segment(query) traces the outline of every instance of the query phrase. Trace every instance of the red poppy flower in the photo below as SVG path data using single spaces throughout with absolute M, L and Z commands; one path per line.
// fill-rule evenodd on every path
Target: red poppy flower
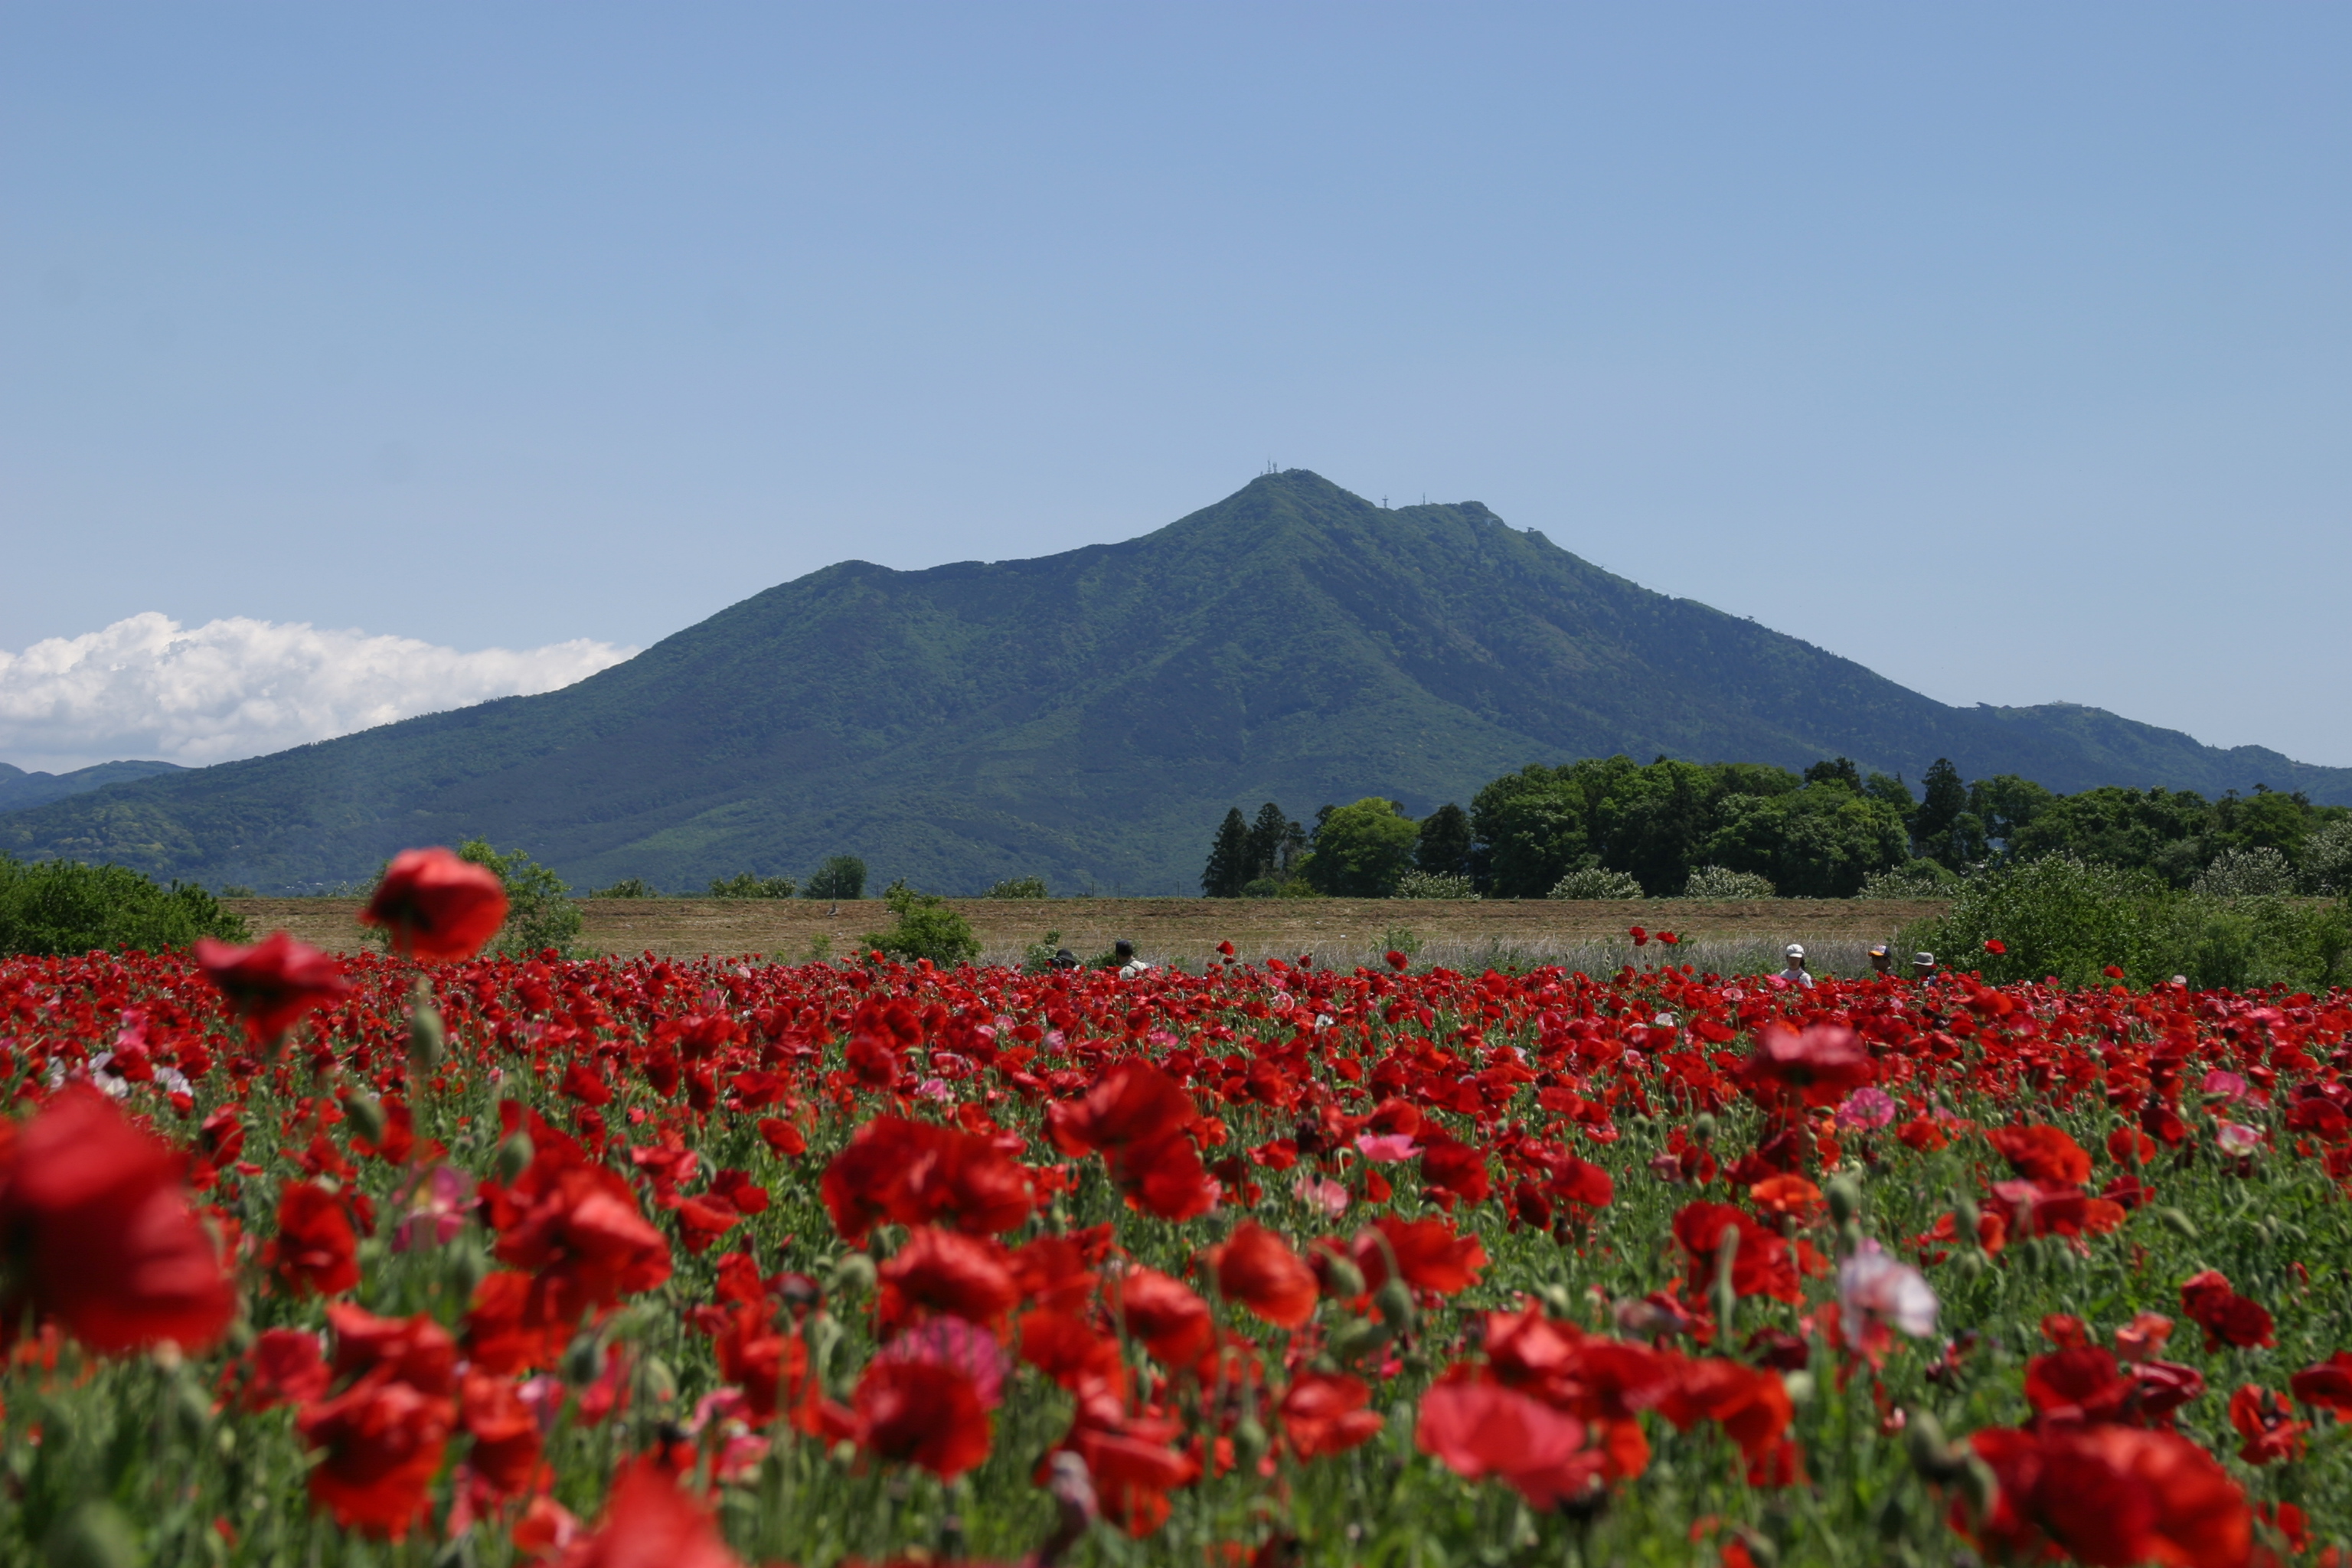
M 533 1321 L 573 1325 L 587 1309 L 615 1306 L 621 1296 L 656 1289 L 671 1276 L 669 1246 L 646 1219 L 634 1194 L 617 1172 L 589 1163 L 576 1143 L 541 1121 L 532 1127 L 534 1161 L 510 1190 L 486 1182 L 481 1189 L 492 1226 L 501 1234 L 494 1250 L 499 1260 L 537 1274 L 532 1310 Z
M 2274 1344 L 2272 1315 L 2259 1304 L 2237 1293 L 2220 1271 L 2208 1269 L 2183 1283 L 2180 1292 L 2183 1313 L 2204 1330 L 2208 1352 L 2226 1344 L 2240 1349 Z
M 1379 1435 L 1385 1424 L 1383 1416 L 1369 1408 L 1370 1388 L 1353 1375 L 1304 1373 L 1293 1381 L 1278 1405 L 1283 1431 L 1297 1458 L 1304 1461 L 1347 1451 Z
M 1094 1330 L 1075 1314 L 1051 1308 L 1025 1311 L 1020 1321 L 1020 1357 L 1060 1386 L 1075 1391 L 1091 1381 L 1117 1388 L 1122 1373 L 1118 1342 Z
M 537 1418 L 511 1379 L 469 1372 L 461 1383 L 458 1425 L 473 1439 L 466 1460 L 477 1476 L 499 1498 L 518 1497 L 530 1489 L 540 1468 L 542 1444 Z
M 1814 1107 L 1835 1105 L 1855 1089 L 1876 1081 L 1880 1072 L 1867 1047 L 1847 1028 L 1822 1024 L 1797 1033 L 1770 1026 L 1761 1031 L 1738 1076 L 1752 1093 L 1768 1101 L 1791 1097 Z
M 1485 1201 L 1491 1194 L 1491 1179 L 1486 1152 L 1439 1132 L 1426 1141 L 1422 1154 L 1421 1169 L 1423 1184 L 1433 1196 L 1449 1210 L 1456 1199 L 1474 1204 Z
M 2294 1396 L 2306 1404 L 2333 1410 L 2340 1419 L 2352 1420 L 2352 1352 L 2338 1352 L 2326 1361 L 2292 1374 L 2289 1386 Z
M 1112 1281 L 1109 1294 L 1113 1310 L 1120 1317 L 1129 1333 L 1143 1342 L 1156 1359 L 1169 1367 L 1191 1364 L 1205 1352 L 1213 1342 L 1212 1321 L 1207 1303 L 1190 1288 L 1159 1270 L 1139 1267 L 1130 1268 Z
M 573 1323 L 543 1321 L 534 1314 L 532 1276 L 522 1272 L 499 1271 L 489 1274 L 478 1288 L 466 1318 L 466 1345 L 468 1357 L 478 1369 L 503 1374 L 553 1364 L 568 1343 Z
M 452 1337 L 429 1316 L 421 1313 L 407 1319 L 384 1318 L 346 1303 L 329 1303 L 325 1311 L 335 1339 L 333 1367 L 338 1377 L 359 1378 L 381 1373 L 437 1395 L 451 1393 L 455 1385 L 456 1349 Z
M 408 850 L 395 856 L 359 918 L 362 923 L 387 929 L 395 951 L 423 960 L 460 960 L 474 957 L 502 926 L 508 911 L 508 898 L 500 878 L 485 867 L 466 861 L 443 847 Z
M 782 1158 L 796 1158 L 805 1153 L 807 1147 L 804 1135 L 791 1121 L 779 1118 L 768 1117 L 760 1119 L 757 1123 L 759 1132 L 772 1152 Z
M 763 1426 L 774 1420 L 783 1404 L 798 1397 L 806 1375 L 807 1348 L 801 1337 L 778 1332 L 770 1307 L 763 1300 L 737 1307 L 713 1345 L 722 1379 L 744 1392 L 747 1415 L 754 1425 Z
M 2238 1456 L 2247 1463 L 2261 1466 L 2275 1461 L 2291 1461 L 2300 1457 L 2304 1447 L 2303 1434 L 2310 1429 L 2310 1424 L 2294 1420 L 2287 1401 L 2276 1393 L 2249 1384 L 2239 1388 L 2229 1402 L 2231 1425 L 2243 1440 Z
M 2158 1562 L 2184 1568 L 2243 1568 L 2251 1548 L 2251 1511 L 2239 1487 L 2206 1451 L 2175 1434 L 2105 1425 L 2032 1431 L 1990 1429 L 1974 1434 L 1969 1443 L 1993 1470 L 1999 1487 L 1994 1505 L 1979 1525 L 1964 1502 L 1955 1501 L 1952 1525 L 1987 1547 L 2023 1561 L 2042 1555 L 2070 1555 L 2079 1563 L 2110 1568 Z
M 252 947 L 241 947 L 202 937 L 194 945 L 194 960 L 208 980 L 222 992 L 253 1039 L 266 1043 L 281 1037 L 306 1012 L 348 994 L 351 988 L 335 960 L 278 931 Z
M 1213 1254 L 1218 1290 L 1226 1300 L 1239 1302 L 1261 1318 L 1284 1328 L 1297 1328 L 1313 1314 L 1319 1292 L 1313 1270 L 1278 1237 L 1255 1223 L 1244 1221 Z
M 247 1413 L 258 1413 L 286 1404 L 304 1404 L 324 1395 L 332 1380 L 317 1334 L 293 1329 L 275 1328 L 262 1331 L 246 1354 L 225 1373 L 225 1383 L 233 1383 L 236 1389 L 236 1406 Z
M 1020 1291 L 1001 1248 L 988 1241 L 926 1226 L 912 1229 L 903 1247 L 880 1268 L 881 1297 L 877 1309 L 880 1332 L 886 1339 L 921 1310 L 950 1314 L 989 1328 L 1000 1327 L 1007 1312 L 1020 1300 Z
M 1417 1446 L 1467 1479 L 1477 1480 L 1492 1475 L 1505 1481 L 1539 1510 L 1584 1498 L 1600 1485 L 1604 1461 L 1600 1451 L 1585 1447 L 1586 1430 L 1582 1422 L 1523 1394 L 1475 1378 L 1468 1368 L 1456 1367 L 1428 1391 L 1421 1404 L 1415 1435 Z
M 1985 1137 L 2020 1175 L 2032 1182 L 2078 1186 L 2089 1181 L 2092 1158 L 2064 1131 L 2051 1125 L 1987 1128 Z
M 1108 1067 L 1080 1101 L 1056 1101 L 1048 1107 L 1048 1129 L 1057 1146 L 1066 1153 L 1102 1152 L 1113 1180 L 1133 1206 L 1156 1217 L 1174 1221 L 1194 1218 L 1213 1209 L 1220 1191 L 1202 1165 L 1190 1133 L 1202 1121 L 1197 1109 L 1181 1086 L 1154 1065 L 1129 1059 Z
M 909 1226 L 943 1223 L 973 1234 L 1003 1234 L 1026 1222 L 1034 1205 L 1027 1173 L 988 1140 L 943 1126 L 886 1115 L 860 1127 L 844 1150 L 828 1165 L 819 1187 L 838 1234 L 850 1245 L 861 1245 L 874 1224 L 886 1221 Z
M 1081 1400 L 1071 1429 L 1057 1449 L 1076 1454 L 1084 1462 L 1102 1514 L 1134 1537 L 1147 1536 L 1164 1523 L 1171 1510 L 1166 1492 L 1198 1479 L 1202 1466 L 1192 1455 L 1172 1447 L 1181 1430 L 1172 1419 L 1127 1414 L 1109 1399 Z
M 657 1459 L 647 1458 L 625 1469 L 608 1498 L 602 1523 L 593 1535 L 575 1543 L 561 1560 L 561 1568 L 740 1568 L 739 1560 L 730 1552 L 707 1512 L 677 1485 Z
M 226 1329 L 236 1309 L 233 1285 L 178 1180 L 176 1160 L 158 1141 L 133 1126 L 105 1095 L 87 1086 L 70 1085 L 55 1094 L 22 1130 L 0 1123 L 0 1260 L 5 1261 L 5 1286 L 0 1286 L 0 1339 L 12 1337 L 27 1310 L 50 1320 L 94 1351 L 112 1354 L 169 1340 L 192 1352 L 211 1346 Z
M 1716 1422 L 1748 1459 L 1751 1485 L 1765 1479 L 1772 1460 L 1784 1447 L 1783 1437 L 1794 1411 L 1781 1377 L 1775 1372 L 1747 1367 L 1717 1357 L 1686 1362 L 1675 1368 L 1674 1381 L 1658 1401 L 1656 1409 L 1680 1431 L 1687 1431 L 1703 1419 Z
M 1394 971 L 1402 972 L 1410 966 L 1411 960 L 1409 955 L 1399 950 L 1389 950 L 1383 954 L 1384 962 Z
M 1987 939 L 1984 943 L 1985 951 L 1996 956 L 2005 955 L 2007 949 L 2004 942 L 1999 939 Z
M 1390 1277 L 1389 1256 L 1392 1255 L 1408 1287 L 1442 1295 L 1454 1295 L 1475 1283 L 1488 1258 L 1476 1235 L 1457 1235 L 1449 1221 L 1434 1216 L 1410 1222 L 1383 1215 L 1368 1229 L 1359 1233 L 1350 1248 L 1351 1258 L 1364 1276 L 1369 1289 L 1376 1289 Z
M 340 1294 L 360 1282 L 355 1235 L 341 1199 L 313 1183 L 285 1183 L 278 1213 L 278 1234 L 267 1249 L 270 1268 L 288 1287 L 298 1293 Z
M 1733 1263 L 1732 1283 L 1738 1296 L 1763 1295 L 1792 1303 L 1800 1299 L 1800 1281 L 1786 1239 L 1737 1207 L 1699 1200 L 1684 1205 L 1675 1215 L 1672 1232 L 1686 1256 L 1685 1293 L 1694 1300 L 1705 1300 L 1716 1279 L 1718 1251 L 1726 1230 L 1736 1230 L 1739 1239 Z
M 455 1415 L 454 1402 L 380 1372 L 364 1378 L 339 1395 L 304 1408 L 297 1415 L 296 1430 L 306 1444 L 325 1453 L 310 1473 L 309 1485 L 313 1500 L 329 1510 L 341 1526 L 380 1538 L 402 1539 L 427 1509 L 429 1485 L 440 1467 Z
M 1793 1218 L 1801 1226 L 1810 1225 L 1822 1214 L 1825 1201 L 1819 1187 L 1802 1176 L 1782 1173 L 1750 1185 L 1749 1197 L 1761 1214 L 1776 1219 Z
M 887 1460 L 916 1464 L 946 1480 L 955 1478 L 984 1459 L 992 1440 L 990 1416 L 971 1377 L 960 1369 L 931 1361 L 877 1361 L 869 1364 L 854 1394 L 855 1439 L 859 1446 Z

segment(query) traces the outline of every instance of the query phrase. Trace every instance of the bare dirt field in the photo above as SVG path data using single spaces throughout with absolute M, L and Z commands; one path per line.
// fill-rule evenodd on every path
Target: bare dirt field
M 1868 943 L 1892 938 L 1903 926 L 1943 913 L 1943 903 L 1846 900 L 1631 901 L 1272 900 L 1215 900 L 1196 899 L 1005 900 L 977 899 L 950 901 L 972 924 L 990 961 L 1011 962 L 1049 931 L 1082 957 L 1094 957 L 1125 936 L 1149 959 L 1196 967 L 1228 940 L 1244 958 L 1314 956 L 1317 962 L 1344 967 L 1372 962 L 1391 946 L 1415 951 L 1421 963 L 1462 967 L 1557 961 L 1589 969 L 1610 968 L 1633 956 L 1630 927 L 1676 932 L 1684 960 L 1727 973 L 1779 966 L 1782 943 L 1802 942 L 1816 973 L 1852 973 L 1861 968 Z M 584 900 L 583 947 L 596 952 L 672 956 L 761 954 L 789 961 L 850 954 L 860 934 L 887 928 L 891 919 L 879 900 Z M 331 951 L 357 949 L 361 931 L 352 900 L 225 900 L 259 932 L 278 928 Z

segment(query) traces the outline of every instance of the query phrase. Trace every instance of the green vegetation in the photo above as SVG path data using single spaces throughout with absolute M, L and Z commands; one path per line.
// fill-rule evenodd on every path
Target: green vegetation
M 1412 868 L 1420 836 L 1417 825 L 1397 802 L 1374 796 L 1330 811 L 1320 819 L 1313 841 L 1313 852 L 1301 868 L 1307 882 L 1318 891 L 1331 897 L 1383 898 L 1393 890 L 1400 877 Z
M 1564 875 L 1545 895 L 1549 899 L 1580 900 L 1637 900 L 1644 895 L 1639 881 L 1629 874 L 1601 867 L 1592 866 L 1577 868 Z
M 552 870 L 535 862 L 529 854 L 520 849 L 499 853 L 486 839 L 475 838 L 462 843 L 456 850 L 460 858 L 488 868 L 501 879 L 509 900 L 509 915 L 488 951 L 510 955 L 529 955 L 552 951 L 560 956 L 574 956 L 584 917 L 578 904 L 569 897 L 569 888 Z
M 2117 868 L 2061 854 L 2000 867 L 1960 883 L 1947 916 L 1906 930 L 1902 945 L 1934 952 L 1948 967 L 1978 971 L 1996 984 L 2055 976 L 2068 984 L 2095 985 L 2113 977 L 2141 989 L 2180 976 L 2197 989 L 2282 985 L 2317 990 L 2345 981 L 2352 945 L 2352 904 L 2291 901 L 2273 894 L 2240 897 L 2173 889 L 2148 870 Z
M 1773 899 L 1777 891 L 1769 879 L 1755 873 L 1732 870 L 1722 866 L 1709 865 L 1694 869 L 1685 884 L 1681 896 L 1693 900 L 1729 901 Z
M 643 879 L 632 877 L 587 895 L 593 899 L 649 900 L 659 896 L 656 890 Z
M 522 844 L 583 889 L 641 876 L 666 889 L 698 888 L 747 866 L 809 866 L 837 851 L 942 890 L 975 891 L 1007 877 L 1165 894 L 1196 886 L 1207 834 L 1229 806 L 1270 799 L 1307 805 L 1377 794 L 1425 814 L 1523 764 L 1607 757 L 1754 758 L 1779 773 L 1843 752 L 1868 796 L 1874 772 L 1919 781 L 1939 755 L 1973 779 L 2013 775 L 2061 791 L 2150 782 L 2213 797 L 2256 784 L 2352 803 L 2352 775 L 2247 749 L 2225 752 L 2088 709 L 1951 709 L 1765 626 L 1639 588 L 1472 503 L 1381 509 L 1309 473 L 1262 477 L 1231 498 L 1145 537 L 1031 562 L 964 563 L 911 574 L 846 563 L 760 594 L 604 672 L 558 691 L 439 713 L 248 762 L 134 779 L 0 816 L 0 851 L 129 865 L 156 877 L 254 884 L 276 894 L 358 881 L 399 849 L 483 835 Z M 1612 861 L 1618 829 L 1584 818 L 1587 851 L 1669 895 L 1709 854 Z M 1433 829 L 1414 865 L 1435 874 L 1498 874 L 1459 863 L 1464 839 Z M 1535 866 L 1487 896 L 1541 897 L 1575 861 Z M 1257 842 L 1249 882 L 1288 884 Z M 1971 858 L 1956 813 L 1955 864 Z
M 927 959 L 942 967 L 973 961 L 981 952 L 981 943 L 967 921 L 940 896 L 915 892 L 902 881 L 895 881 L 885 891 L 882 897 L 897 921 L 888 931 L 860 937 L 860 952 L 877 952 L 906 961 Z
M 253 939 L 243 919 L 221 908 L 215 897 L 200 887 L 174 883 L 167 888 L 124 867 L 53 860 L 28 866 L 0 855 L 0 954 L 44 956 L 74 954 L 98 950 L 159 952 L 188 946 L 201 936 L 244 943 Z
M 810 876 L 802 895 L 805 899 L 833 900 L 856 900 L 863 897 L 867 873 L 866 862 L 856 856 L 836 854 L 825 859 Z
M 985 896 L 992 899 L 1016 900 L 1045 900 L 1050 896 L 1046 882 L 1041 878 L 1033 876 L 999 881 L 989 889 Z
M 794 896 L 798 884 L 790 877 L 761 878 L 747 870 L 729 879 L 715 879 L 709 883 L 709 896 L 714 899 L 764 900 L 788 900 Z
M 1399 899 L 1477 900 L 1479 897 L 1474 880 L 1466 875 L 1436 873 L 1413 868 L 1405 872 L 1399 878 L 1391 896 Z

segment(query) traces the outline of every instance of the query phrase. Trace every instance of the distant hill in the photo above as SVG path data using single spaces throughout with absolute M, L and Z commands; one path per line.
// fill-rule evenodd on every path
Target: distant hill
M 1792 637 L 1621 579 L 1470 502 L 1385 510 L 1304 470 L 1288 470 L 1142 538 L 1030 561 L 956 563 L 908 574 L 848 562 L 761 593 L 572 688 L 415 719 L 269 756 L 110 786 L 0 817 L 0 850 L 117 860 L 159 874 L 291 890 L 366 876 L 399 847 L 478 834 L 530 850 L 581 888 L 637 875 L 675 889 L 743 869 L 797 874 L 835 851 L 864 855 L 877 876 L 954 892 L 1034 872 L 1062 891 L 1192 892 L 1217 818 L 1271 798 L 1297 813 L 1381 793 L 1421 813 L 1524 763 L 1621 752 L 1802 765 L 1834 753 L 1916 780 L 1940 755 L 1971 777 L 2014 772 L 2066 793 L 2103 784 L 2245 791 L 2257 783 L 2352 804 L 2352 770 L 2312 767 L 2253 747 L 2224 751 L 2086 707 L 1951 709 Z
M 159 761 L 121 761 L 100 763 L 62 774 L 28 771 L 0 762 L 0 814 L 27 808 L 111 784 L 186 771 L 178 764 Z

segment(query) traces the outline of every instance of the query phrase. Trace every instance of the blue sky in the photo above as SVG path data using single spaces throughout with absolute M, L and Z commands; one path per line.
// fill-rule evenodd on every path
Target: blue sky
M 1625 575 L 1804 637 L 1949 702 L 2081 700 L 2230 742 L 2351 765 L 2352 234 L 2350 9 L 2313 5 L 54 5 L 12 0 L 0 16 L 0 508 L 12 591 L 0 598 L 0 651 L 92 635 L 134 616 L 359 630 L 318 647 L 475 650 L 641 647 L 760 588 L 850 555 L 903 567 L 1042 553 L 1141 532 L 1230 493 L 1272 459 L 1391 500 L 1473 499 Z M 66 760 L 144 734 L 120 717 L 0 731 L 0 758 Z M 243 637 L 214 639 L 236 713 L 263 678 L 235 676 Z M 20 707 L 47 700 L 19 660 Z

